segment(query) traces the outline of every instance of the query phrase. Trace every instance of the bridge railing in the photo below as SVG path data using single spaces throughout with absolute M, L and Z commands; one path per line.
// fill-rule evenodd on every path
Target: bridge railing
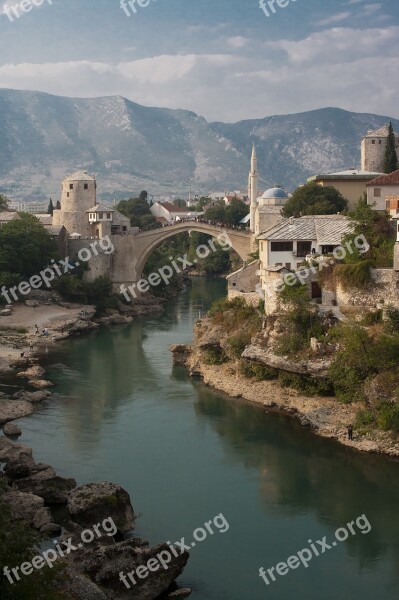
M 155 227 L 144 231 L 139 231 L 138 234 L 146 233 L 152 231 L 158 231 L 165 228 L 175 227 L 179 225 L 190 223 L 205 224 L 213 227 L 217 227 L 221 229 L 232 231 L 239 231 L 245 233 L 250 233 L 249 228 L 243 225 L 230 225 L 223 223 L 215 221 L 208 220 L 200 218 L 189 218 L 185 219 L 180 219 L 179 221 L 169 222 L 163 224 L 159 227 Z

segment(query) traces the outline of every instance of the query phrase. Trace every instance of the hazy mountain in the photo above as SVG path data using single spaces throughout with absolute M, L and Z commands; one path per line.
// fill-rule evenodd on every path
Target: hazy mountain
M 13 198 L 41 199 L 50 196 L 58 200 L 61 179 L 68 173 L 83 168 L 97 175 L 100 198 L 122 197 L 146 189 L 153 193 L 187 192 L 191 184 L 193 191 L 203 193 L 211 190 L 246 189 L 252 142 L 256 144 L 259 161 L 259 173 L 263 187 L 278 183 L 292 189 L 312 174 L 358 166 L 360 159 L 360 139 L 369 129 L 376 128 L 387 122 L 389 117 L 347 112 L 339 109 L 329 108 L 293 115 L 268 117 L 264 119 L 242 121 L 234 124 L 212 123 L 190 111 L 144 107 L 119 96 L 90 99 L 73 99 L 40 93 L 2 89 L 0 95 L 0 190 Z M 399 130 L 399 121 L 392 119 L 395 127 Z

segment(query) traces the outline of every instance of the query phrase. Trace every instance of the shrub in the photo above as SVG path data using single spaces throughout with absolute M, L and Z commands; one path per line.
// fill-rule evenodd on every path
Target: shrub
M 331 382 L 329 379 L 319 378 L 313 378 L 308 376 L 284 371 L 280 371 L 278 379 L 281 386 L 284 387 L 291 387 L 307 395 L 312 396 L 316 395 L 329 396 L 334 395 L 334 390 Z
M 386 327 L 387 331 L 392 332 L 394 333 L 399 332 L 399 309 L 397 309 L 391 306 L 389 306 L 386 311 L 387 320 L 386 325 Z
M 375 423 L 375 419 L 374 415 L 371 410 L 367 409 L 359 409 L 356 415 L 355 426 L 357 428 L 363 427 L 367 427 Z
M 251 341 L 251 336 L 249 332 L 245 332 L 241 335 L 236 335 L 232 336 L 227 340 L 227 344 L 229 349 L 235 358 L 239 358 L 244 351 L 246 347 Z
M 261 364 L 250 361 L 243 360 L 240 364 L 240 371 L 245 377 L 250 378 L 254 378 L 258 381 L 269 380 L 274 380 L 278 378 L 279 374 L 278 370 Z
M 398 433 L 399 431 L 399 403 L 395 402 L 384 402 L 380 404 L 378 409 L 377 422 L 378 427 L 384 430 L 392 430 Z
M 336 265 L 334 270 L 335 278 L 341 283 L 342 287 L 346 290 L 354 287 L 360 289 L 365 289 L 371 281 L 371 268 L 374 262 L 368 259 L 355 263 Z
M 382 320 L 382 310 L 378 310 L 376 311 L 370 312 L 365 315 L 362 321 L 362 325 L 367 326 L 371 326 L 381 322 Z
M 221 348 L 209 348 L 204 351 L 204 360 L 205 364 L 210 365 L 220 365 L 228 361 L 228 357 L 225 354 Z

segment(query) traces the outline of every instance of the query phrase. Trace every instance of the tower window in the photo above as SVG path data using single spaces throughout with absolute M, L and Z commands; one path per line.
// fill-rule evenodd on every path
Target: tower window
M 70 184 L 69 187 L 70 190 L 73 190 L 74 189 L 74 185 L 72 184 Z
M 68 191 L 67 194 L 68 199 L 70 195 Z
M 370 143 L 375 144 L 375 140 L 371 140 L 373 141 Z
M 381 145 L 382 144 L 382 140 L 379 140 L 379 144 Z
M 89 187 L 87 183 L 84 184 L 84 189 L 87 190 L 88 190 Z
M 111 218 L 111 214 L 109 213 L 107 213 L 107 219 L 110 219 Z

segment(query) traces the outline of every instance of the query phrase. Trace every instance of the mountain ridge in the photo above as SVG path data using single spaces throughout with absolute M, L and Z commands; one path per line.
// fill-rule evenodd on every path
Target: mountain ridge
M 72 98 L 32 91 L 23 91 L 0 88 L 0 191 L 13 199 L 44 199 L 50 196 L 58 200 L 60 184 L 65 175 L 82 168 L 97 174 L 99 199 L 123 198 L 145 189 L 154 194 L 187 194 L 191 185 L 194 192 L 203 194 L 212 190 L 246 189 L 252 143 L 257 147 L 260 186 L 265 188 L 278 183 L 291 191 L 313 174 L 358 166 L 360 162 L 360 142 L 363 135 L 391 120 L 398 131 L 399 120 L 384 116 L 365 113 L 355 113 L 330 106 L 296 114 L 267 116 L 261 119 L 247 119 L 234 123 L 210 122 L 193 111 L 143 106 L 121 96 L 104 96 L 96 98 Z

